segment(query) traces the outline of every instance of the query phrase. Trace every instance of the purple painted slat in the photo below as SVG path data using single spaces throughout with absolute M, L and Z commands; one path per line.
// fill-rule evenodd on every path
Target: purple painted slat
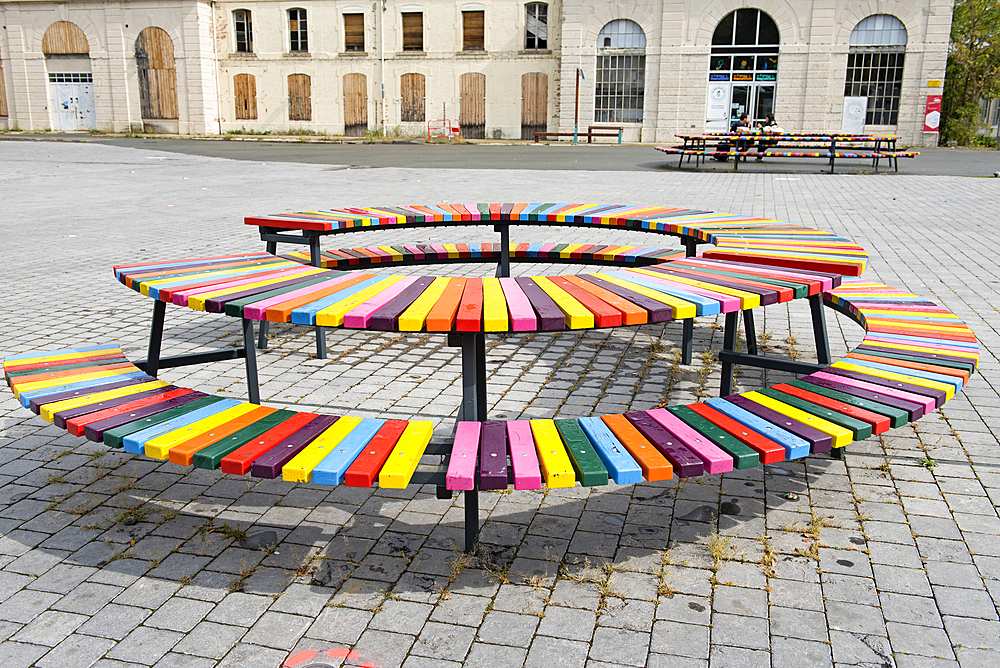
M 753 270 L 759 270 L 772 272 L 775 271 L 785 272 L 789 275 L 795 275 L 799 277 L 821 281 L 824 286 L 829 282 L 832 288 L 824 287 L 824 291 L 841 286 L 843 276 L 839 274 L 794 268 L 786 268 L 769 265 L 738 261 L 707 258 L 697 258 L 704 262 L 715 262 L 724 263 L 730 265 L 746 267 Z
M 185 404 L 208 395 L 201 392 L 192 392 L 187 394 L 159 403 L 137 409 L 126 414 L 111 417 L 84 426 L 84 434 L 87 439 L 96 442 L 100 442 L 105 431 L 130 423 Z
M 488 421 L 483 424 L 481 443 L 480 470 L 480 489 L 489 490 L 506 489 L 508 485 L 506 427 L 504 422 L 496 421 Z
M 417 247 L 424 255 L 425 258 L 440 259 L 439 254 L 435 248 L 431 245 L 423 244 L 418 244 Z M 447 253 L 445 253 L 445 259 L 447 259 Z
M 502 216 L 508 217 L 515 205 L 514 203 L 502 203 L 500 211 Z
M 540 489 L 542 484 L 540 468 L 529 421 L 507 421 L 506 425 L 511 461 L 511 465 L 514 475 L 514 486 L 515 490 L 530 489 Z
M 175 390 L 181 389 L 173 385 L 169 385 L 140 392 L 102 401 L 95 404 L 89 404 L 66 410 L 54 414 L 53 424 L 60 428 L 66 429 L 66 421 L 73 418 L 111 408 Z
M 762 307 L 778 303 L 779 295 L 777 291 L 737 283 L 714 276 L 710 277 L 687 274 L 673 270 L 666 266 L 661 265 L 648 268 L 652 271 L 689 280 L 695 280 L 712 285 L 716 285 L 749 293 L 759 295 Z M 753 277 L 748 276 L 746 280 L 753 280 Z
M 580 274 L 581 278 L 630 301 L 647 311 L 650 323 L 670 321 L 673 316 L 671 307 L 633 291 L 600 278 L 596 275 L 590 274 Z
M 469 421 L 460 421 L 457 426 L 450 458 L 446 475 L 446 488 L 450 490 L 471 490 L 475 489 L 476 462 L 478 457 L 481 423 Z
M 417 280 L 415 277 L 405 276 L 370 297 L 364 302 L 354 307 L 344 315 L 343 326 L 347 328 L 368 328 L 371 315 L 397 296 Z
M 311 442 L 339 419 L 338 416 L 321 415 L 256 459 L 251 466 L 251 477 L 272 479 L 277 478 L 281 473 L 282 467 Z
M 791 418 L 740 395 L 731 395 L 723 398 L 731 403 L 765 420 L 800 437 L 809 442 L 813 454 L 831 451 L 833 441 L 832 436 Z
M 732 471 L 734 466 L 733 457 L 717 446 L 710 440 L 678 418 L 672 413 L 663 408 L 645 411 L 679 440 L 682 444 L 693 452 L 704 462 L 706 473 L 713 474 L 723 473 Z
M 976 363 L 974 359 L 922 351 L 914 351 L 901 348 L 890 348 L 865 345 L 864 342 L 852 351 L 856 353 L 871 353 L 876 356 L 879 353 L 890 353 L 899 354 L 926 359 L 928 364 L 933 364 L 934 361 L 945 361 L 958 363 L 974 367 L 975 369 Z
M 863 388 L 857 385 L 841 382 L 838 376 L 820 377 L 817 373 L 801 378 L 802 381 L 821 387 L 841 392 L 896 408 L 907 412 L 909 421 L 919 420 L 925 413 L 924 405 L 916 403 L 878 391 Z
M 695 477 L 704 474 L 704 465 L 703 461 L 677 440 L 671 433 L 645 412 L 635 412 L 625 414 L 626 418 L 665 456 L 669 459 L 680 477 Z
M 118 389 L 123 387 L 155 381 L 157 379 L 147 376 L 145 377 L 128 379 L 90 387 L 82 388 L 75 390 L 68 390 L 46 395 L 37 396 L 29 400 L 29 407 L 32 412 L 39 415 L 41 406 L 50 403 L 77 398 L 110 390 Z
M 384 331 L 391 331 L 395 330 L 399 317 L 426 289 L 435 279 L 434 277 L 421 277 L 371 315 L 369 329 Z
M 309 274 L 309 275 L 274 283 L 220 296 L 216 298 L 209 299 L 205 301 L 205 307 L 207 312 L 216 313 L 220 313 L 224 312 L 226 303 L 239 299 L 271 291 L 277 289 L 316 279 L 317 274 Z
M 425 252 L 415 245 L 404 245 L 404 248 L 414 254 L 414 260 L 423 260 L 425 257 Z
M 834 381 L 884 394 L 888 396 L 904 400 L 922 406 L 924 414 L 935 410 L 936 404 L 932 397 L 908 392 L 845 376 L 820 371 L 804 378 L 816 377 Z
M 824 372 L 874 384 L 906 392 L 931 398 L 935 403 L 936 407 L 942 406 L 947 401 L 947 393 L 943 391 L 898 381 L 885 379 L 874 375 L 843 369 L 832 366 L 824 369 Z
M 518 285 L 528 298 L 538 316 L 541 331 L 566 330 L 565 316 L 552 299 L 535 283 L 528 277 L 514 278 Z

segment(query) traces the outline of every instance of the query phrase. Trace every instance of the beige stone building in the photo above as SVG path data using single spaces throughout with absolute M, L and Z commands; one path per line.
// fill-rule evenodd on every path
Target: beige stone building
M 531 138 L 536 131 L 567 132 L 593 125 L 622 127 L 627 141 L 671 141 L 677 133 L 724 129 L 744 110 L 756 119 L 773 112 L 787 131 L 893 131 L 915 144 L 936 142 L 936 133 L 924 131 L 928 97 L 942 93 L 953 0 L 633 0 L 555 0 L 546 3 L 515 0 L 272 0 L 232 1 L 66 0 L 62 1 L 0 0 L 0 128 L 71 130 L 148 130 L 186 134 L 215 134 L 230 131 L 327 133 L 357 135 L 382 127 L 419 135 L 459 120 L 465 137 Z

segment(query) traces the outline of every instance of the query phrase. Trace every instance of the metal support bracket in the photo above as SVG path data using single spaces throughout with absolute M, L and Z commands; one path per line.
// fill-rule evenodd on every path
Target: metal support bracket
M 496 278 L 510 277 L 510 259 L 509 236 L 509 224 L 498 224 L 494 226 L 494 230 L 500 233 L 500 257 L 496 272 Z

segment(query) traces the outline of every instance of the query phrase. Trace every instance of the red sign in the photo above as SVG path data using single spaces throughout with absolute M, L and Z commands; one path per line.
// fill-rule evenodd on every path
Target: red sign
M 924 124 L 924 132 L 939 132 L 940 123 L 942 95 L 929 95 L 927 99 Z

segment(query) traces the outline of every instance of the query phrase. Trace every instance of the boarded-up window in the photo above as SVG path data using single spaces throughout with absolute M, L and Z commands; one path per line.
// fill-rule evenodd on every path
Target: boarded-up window
M 233 15 L 236 52 L 249 53 L 253 52 L 251 11 L 247 10 L 234 10 Z
M 420 122 L 425 121 L 425 78 L 423 74 L 417 73 L 409 73 L 401 76 L 401 121 Z
M 344 93 L 345 136 L 363 136 L 368 129 L 367 98 L 367 78 L 364 74 L 356 73 L 350 73 L 345 75 L 343 79 Z
M 289 116 L 289 120 L 294 121 L 311 121 L 311 79 L 309 75 L 303 74 L 293 74 L 288 76 Z
M 535 132 L 545 132 L 547 128 L 546 116 L 547 110 L 548 78 L 546 74 L 535 72 L 522 75 L 521 85 L 522 107 L 522 119 L 521 123 L 522 131 L 521 139 L 532 140 Z
M 0 60 L 0 117 L 4 117 L 8 116 L 8 110 L 5 92 L 5 86 L 2 62 Z
M 178 119 L 177 91 L 173 41 L 163 29 L 156 27 L 148 27 L 139 34 L 135 46 L 139 82 L 141 117 L 145 119 Z
M 365 51 L 364 26 L 364 14 L 344 14 L 345 46 L 345 51 Z
M 423 51 L 423 31 L 422 12 L 408 12 L 402 14 L 402 19 L 403 39 L 402 43 L 403 51 Z
M 50 25 L 43 34 L 42 47 L 43 53 L 49 55 L 62 55 L 71 54 L 76 55 L 89 54 L 89 43 L 83 31 L 72 22 L 64 21 L 59 21 Z
M 481 10 L 477 11 L 463 11 L 463 50 L 468 51 L 473 50 L 484 50 L 484 46 L 485 42 L 484 37 L 484 11 Z
M 461 137 L 466 138 L 480 139 L 485 138 L 486 90 L 486 75 L 479 73 L 467 73 L 460 76 L 460 115 Z
M 250 74 L 239 74 L 234 76 L 235 116 L 237 120 L 252 120 L 257 119 L 256 88 L 255 77 Z
M 307 13 L 305 9 L 298 8 L 288 10 L 289 31 L 290 43 L 290 51 L 295 52 L 308 52 Z

